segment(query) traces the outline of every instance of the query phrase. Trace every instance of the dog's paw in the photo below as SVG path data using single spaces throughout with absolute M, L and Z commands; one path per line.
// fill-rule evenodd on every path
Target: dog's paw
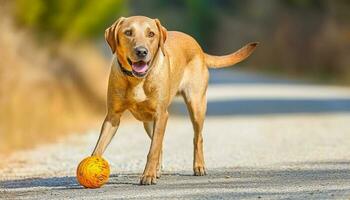
M 158 180 L 161 176 L 161 172 L 162 174 L 161 170 L 157 170 L 156 177 Z
M 157 179 L 159 179 L 161 177 L 163 166 L 158 167 L 160 166 L 158 166 L 156 174 Z
M 157 177 L 156 176 L 148 175 L 143 175 L 140 180 L 140 185 L 149 185 L 156 184 L 157 180 L 156 181 Z
M 194 176 L 203 176 L 207 174 L 205 168 L 203 167 L 194 167 Z

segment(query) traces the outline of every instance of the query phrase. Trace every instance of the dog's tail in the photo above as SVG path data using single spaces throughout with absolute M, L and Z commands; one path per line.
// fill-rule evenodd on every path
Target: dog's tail
M 218 56 L 210 55 L 205 53 L 205 61 L 208 67 L 211 68 L 219 68 L 231 66 L 242 61 L 248 57 L 254 50 L 257 47 L 258 43 L 256 42 L 252 43 L 250 43 L 243 47 L 237 51 L 233 53 L 226 55 L 222 56 Z

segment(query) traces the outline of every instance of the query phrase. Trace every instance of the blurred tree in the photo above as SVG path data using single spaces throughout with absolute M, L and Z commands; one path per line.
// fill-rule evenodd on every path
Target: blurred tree
M 92 0 L 88 1 L 80 0 L 62 0 L 58 1 L 38 0 L 34 0 L 30 1 L 26 0 L 15 0 L 15 13 L 19 23 L 32 28 L 36 29 L 45 34 L 49 34 L 61 39 L 75 40 L 79 38 L 93 37 L 100 33 L 120 15 L 127 13 L 127 4 L 125 0 Z
M 211 44 L 212 39 L 213 31 L 215 31 L 215 26 L 217 21 L 217 17 L 215 15 L 215 2 L 212 0 L 184 0 L 187 12 L 187 17 L 186 17 L 188 33 L 196 38 L 203 48 L 207 49 Z
M 284 0 L 286 1 L 282 1 L 282 2 L 290 7 L 295 9 L 296 8 L 313 9 L 319 9 L 323 7 L 325 3 L 325 1 L 317 0 Z

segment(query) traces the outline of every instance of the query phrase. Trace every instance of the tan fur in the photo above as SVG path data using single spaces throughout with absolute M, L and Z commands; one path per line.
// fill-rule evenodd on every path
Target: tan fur
M 160 177 L 162 147 L 164 134 L 168 116 L 168 107 L 176 94 L 181 94 L 184 98 L 189 111 L 194 131 L 194 158 L 193 165 L 194 175 L 201 176 L 206 174 L 204 160 L 202 131 L 206 110 L 206 93 L 209 76 L 208 67 L 221 67 L 231 65 L 241 61 L 248 57 L 256 47 L 257 43 L 251 43 L 234 53 L 226 56 L 212 56 L 204 53 L 198 43 L 189 35 L 179 32 L 166 30 L 160 23 L 158 19 L 152 19 L 140 16 L 121 18 L 106 30 L 105 38 L 115 56 L 111 70 L 109 82 L 107 104 L 108 110 L 106 118 L 103 124 L 99 139 L 92 155 L 102 155 L 118 128 L 121 115 L 125 110 L 129 110 L 136 118 L 144 123 L 145 130 L 151 139 L 151 144 L 147 159 L 147 163 L 139 184 L 156 184 L 156 177 Z M 116 59 L 121 63 L 122 67 L 128 70 L 132 69 L 126 58 L 137 59 L 133 49 L 139 45 L 145 46 L 149 51 L 150 68 L 145 77 L 141 78 L 128 76 L 123 73 Z M 132 37 L 127 36 L 125 31 L 133 29 Z M 152 31 L 156 34 L 153 38 L 147 35 Z

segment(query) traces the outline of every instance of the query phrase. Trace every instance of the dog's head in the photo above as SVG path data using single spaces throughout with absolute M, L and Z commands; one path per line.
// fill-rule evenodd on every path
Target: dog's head
M 167 35 L 167 31 L 161 24 L 158 19 L 152 19 L 141 16 L 136 16 L 127 18 L 121 17 L 110 27 L 105 32 L 105 38 L 112 51 L 117 57 L 122 66 L 133 73 L 134 76 L 140 78 L 145 77 L 150 67 L 153 60 L 158 52 L 161 51 L 164 55 L 164 45 Z

